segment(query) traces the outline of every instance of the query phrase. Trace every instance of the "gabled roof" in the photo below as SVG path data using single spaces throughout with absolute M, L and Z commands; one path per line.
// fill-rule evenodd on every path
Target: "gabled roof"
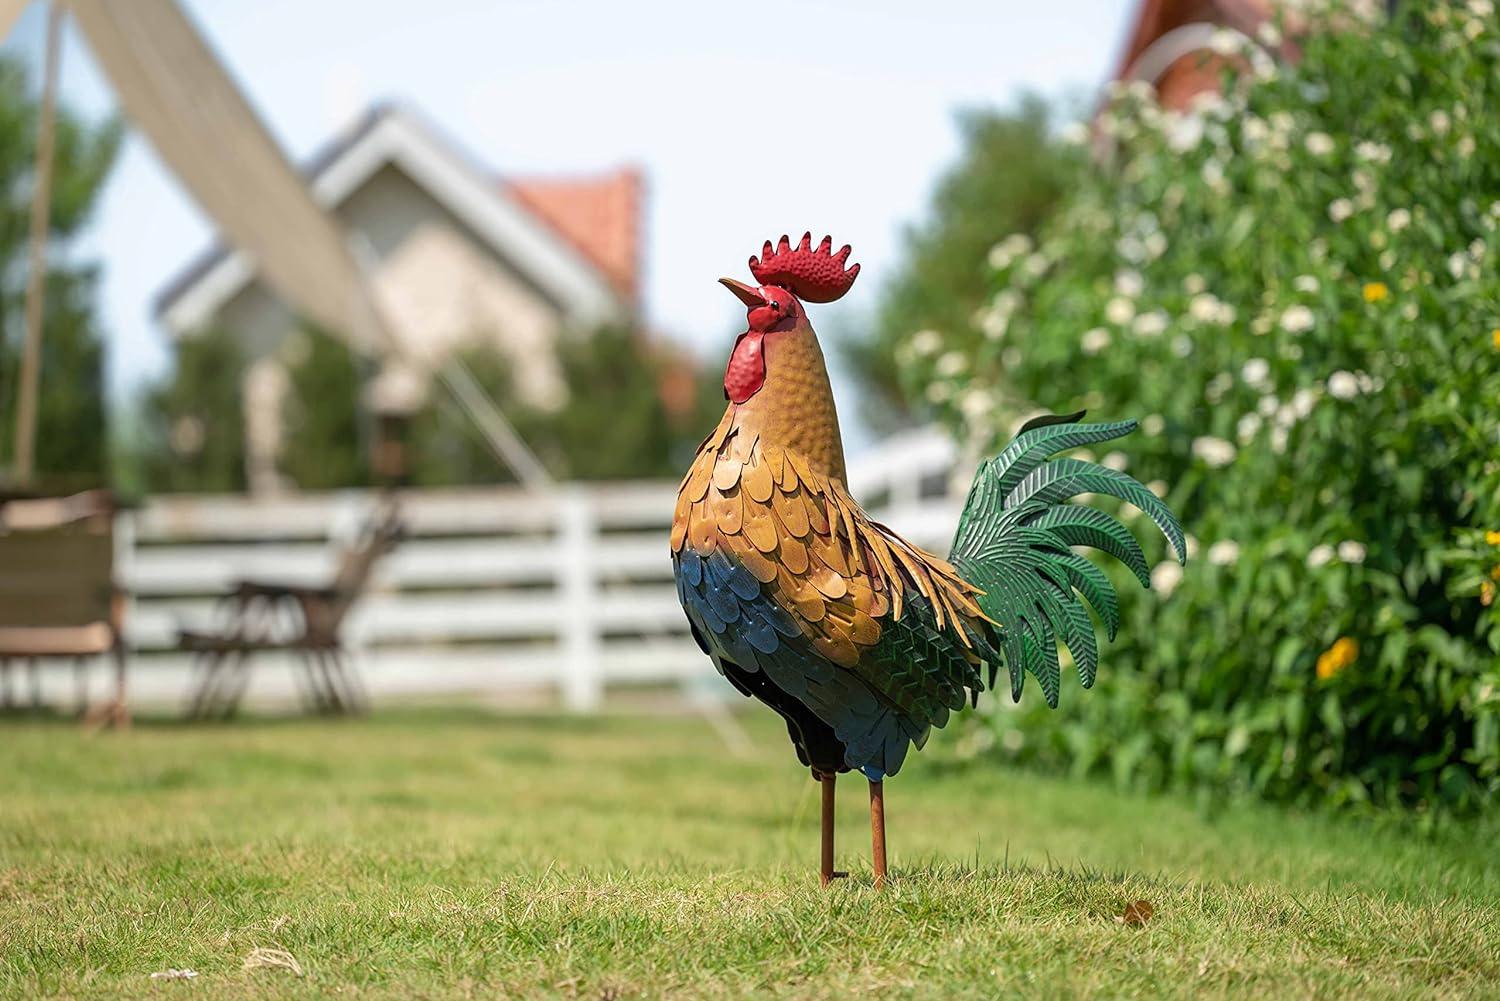
M 590 326 L 634 311 L 641 182 L 634 169 L 592 180 L 493 183 L 493 178 L 417 116 L 397 105 L 378 105 L 315 156 L 304 171 L 316 202 L 333 210 L 385 166 L 394 165 L 466 225 L 559 306 L 570 322 Z M 219 308 L 256 278 L 250 257 L 221 243 L 208 249 L 163 288 L 155 300 L 154 312 L 172 333 L 181 333 L 205 325 Z

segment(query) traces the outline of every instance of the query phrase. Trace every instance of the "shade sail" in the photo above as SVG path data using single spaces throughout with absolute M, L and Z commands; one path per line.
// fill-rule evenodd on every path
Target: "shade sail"
M 29 0 L 0 0 L 0 43 L 5 40 L 27 4 Z
M 317 324 L 341 334 L 369 350 L 385 346 L 378 319 L 357 265 L 337 224 L 315 203 L 304 182 L 175 0 L 69 0 L 67 5 L 127 114 L 230 242 L 252 257 L 261 279 L 293 308 Z

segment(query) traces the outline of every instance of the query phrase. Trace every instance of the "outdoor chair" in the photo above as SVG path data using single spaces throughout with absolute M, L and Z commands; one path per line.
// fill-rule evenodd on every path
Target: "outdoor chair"
M 13 706 L 12 663 L 26 661 L 29 670 L 32 708 L 41 709 L 40 661 L 52 659 L 72 659 L 79 713 L 85 720 L 122 726 L 128 723 L 126 700 L 126 654 L 122 625 L 124 600 L 113 579 L 115 505 L 108 491 L 91 491 L 67 497 L 0 499 L 0 705 Z M 87 705 L 86 669 L 91 658 L 110 656 L 115 668 L 114 698 L 91 710 Z
M 403 533 L 395 496 L 388 495 L 378 504 L 352 544 L 343 552 L 331 585 L 310 586 L 244 578 L 220 602 L 221 626 L 210 631 L 179 630 L 179 648 L 193 654 L 192 678 L 186 712 L 193 719 L 226 719 L 235 713 L 247 689 L 254 656 L 277 651 L 294 657 L 293 669 L 304 707 L 323 714 L 362 713 L 368 705 L 364 686 L 342 640 L 340 631 L 348 613 L 363 593 L 378 561 L 398 543 Z

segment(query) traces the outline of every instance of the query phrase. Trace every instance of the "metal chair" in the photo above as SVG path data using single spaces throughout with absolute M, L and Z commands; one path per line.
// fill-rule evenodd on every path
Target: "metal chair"
M 377 562 L 399 542 L 403 531 L 394 495 L 387 495 L 378 505 L 350 548 L 343 553 L 333 583 L 319 588 L 264 580 L 242 580 L 220 602 L 221 627 L 212 631 L 179 630 L 178 647 L 193 654 L 193 678 L 185 713 L 192 719 L 226 719 L 237 711 L 249 683 L 253 656 L 267 651 L 294 654 L 304 707 L 323 714 L 364 712 L 368 702 L 363 684 L 340 637 L 343 621 L 366 587 Z

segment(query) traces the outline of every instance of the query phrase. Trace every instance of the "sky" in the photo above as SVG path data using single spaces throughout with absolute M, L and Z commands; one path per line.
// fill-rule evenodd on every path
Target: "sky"
M 745 261 L 766 239 L 810 229 L 853 245 L 862 276 L 848 298 L 813 315 L 830 329 L 854 330 L 873 308 L 879 283 L 898 263 L 903 226 L 921 219 L 933 183 L 960 152 L 954 113 L 965 108 L 1008 105 L 1026 90 L 1061 99 L 1086 97 L 1100 85 L 1116 57 L 1131 4 L 1125 0 L 952 0 L 720 4 L 423 0 L 185 0 L 190 13 L 288 153 L 299 163 L 373 102 L 392 99 L 417 110 L 498 174 L 567 174 L 636 163 L 647 175 L 645 310 L 650 327 L 717 361 L 743 326 L 743 309 L 715 283 L 720 275 L 748 278 Z M 100 314 L 107 334 L 110 395 L 120 401 L 169 367 L 171 347 L 150 312 L 154 294 L 212 238 L 212 226 L 138 135 L 129 136 L 91 225 L 69 254 L 103 262 Z M 75 30 L 69 32 L 63 55 L 62 100 L 87 116 L 107 115 L 115 102 Z M 34 2 L 2 50 L 35 59 L 42 49 L 44 10 Z

